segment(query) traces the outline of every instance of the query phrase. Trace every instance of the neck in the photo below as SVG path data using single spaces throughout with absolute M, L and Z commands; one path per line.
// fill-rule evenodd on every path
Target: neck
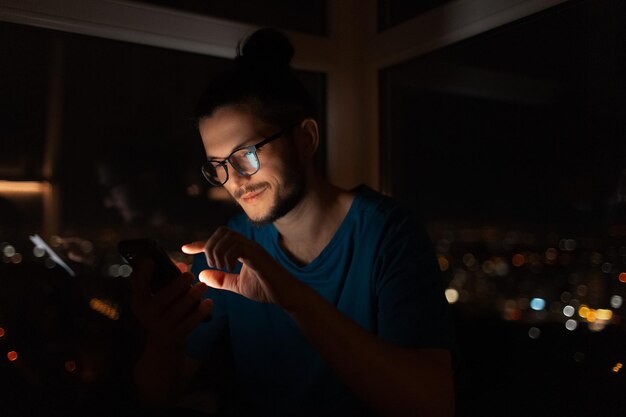
M 288 214 L 273 223 L 280 234 L 280 241 L 282 246 L 297 261 L 306 264 L 316 257 L 332 238 L 349 210 L 353 197 L 352 193 L 338 188 L 314 175 L 307 183 L 307 187 L 301 201 Z

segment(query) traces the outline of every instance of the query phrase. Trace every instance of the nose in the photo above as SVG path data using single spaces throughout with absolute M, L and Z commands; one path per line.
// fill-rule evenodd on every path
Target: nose
M 250 182 L 250 176 L 243 175 L 238 172 L 233 168 L 229 166 L 229 178 L 225 185 L 225 186 L 229 188 L 232 195 L 236 197 L 238 190 L 240 190 Z

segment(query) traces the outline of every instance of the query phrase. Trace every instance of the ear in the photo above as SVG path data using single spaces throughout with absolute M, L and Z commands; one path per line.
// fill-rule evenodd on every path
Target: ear
M 319 128 L 317 122 L 311 118 L 306 118 L 299 124 L 299 131 L 297 135 L 298 139 L 298 147 L 301 155 L 308 159 L 312 158 L 315 154 L 319 146 Z

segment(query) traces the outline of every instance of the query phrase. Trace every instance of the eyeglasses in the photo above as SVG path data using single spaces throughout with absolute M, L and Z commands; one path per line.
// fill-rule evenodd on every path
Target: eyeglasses
M 207 161 L 202 165 L 201 169 L 204 176 L 211 185 L 220 186 L 224 184 L 228 181 L 229 177 L 228 169 L 226 163 L 227 161 L 240 175 L 247 176 L 251 176 L 258 172 L 260 168 L 260 163 L 256 151 L 268 143 L 281 137 L 285 133 L 285 129 L 265 138 L 260 142 L 254 145 L 246 146 L 235 149 L 226 159 L 222 160 L 211 159 Z

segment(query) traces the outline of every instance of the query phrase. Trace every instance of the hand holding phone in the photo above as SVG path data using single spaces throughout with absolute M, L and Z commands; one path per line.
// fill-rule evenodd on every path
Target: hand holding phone
M 154 265 L 154 272 L 151 283 L 152 292 L 155 293 L 181 275 L 182 273 L 155 239 L 146 238 L 121 241 L 118 245 L 118 249 L 122 257 L 130 264 L 133 269 L 137 269 L 139 265 L 147 260 L 151 260 Z
M 195 305 L 197 309 L 201 302 L 201 292 L 198 292 L 199 285 L 193 285 L 190 277 L 181 277 L 182 273 L 180 270 L 155 239 L 145 238 L 143 239 L 122 240 L 118 245 L 118 249 L 123 258 L 129 263 L 133 270 L 139 270 L 142 263 L 149 260 L 153 263 L 152 274 L 150 282 L 150 289 L 153 294 L 157 294 L 160 290 L 178 279 L 185 279 L 189 280 L 189 288 L 190 296 L 196 299 Z M 204 315 L 204 321 L 211 321 L 211 315 Z

